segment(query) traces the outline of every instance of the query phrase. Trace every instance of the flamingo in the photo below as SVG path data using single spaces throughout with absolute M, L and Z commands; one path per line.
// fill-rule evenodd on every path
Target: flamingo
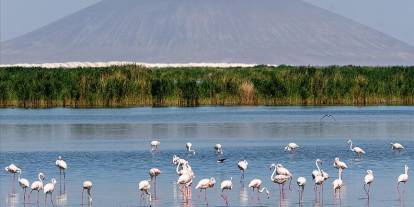
M 15 194 L 16 192 L 16 188 L 15 184 L 16 180 L 16 173 L 18 173 L 22 170 L 15 165 L 13 164 L 8 165 L 10 166 L 5 167 L 5 170 L 10 173 L 13 174 L 12 185 L 12 194 Z
M 315 170 L 312 172 L 312 176 L 314 180 L 314 191 L 317 192 L 318 190 L 317 186 L 321 186 L 323 192 L 323 185 L 324 181 L 328 179 L 329 177 L 329 175 L 320 168 L 319 164 L 322 164 L 322 161 L 319 159 L 318 158 L 315 162 L 315 164 L 317 168 L 317 170 Z
M 193 177 L 188 170 L 184 170 L 184 173 L 181 175 L 180 176 L 177 181 L 177 184 L 180 185 L 184 186 L 185 190 L 185 192 L 184 193 L 181 187 L 180 189 L 184 195 L 185 201 L 188 202 L 189 194 L 189 187 L 192 183 L 193 179 Z
M 348 140 L 347 142 L 349 145 L 351 151 L 355 152 L 358 156 L 359 157 L 361 157 L 362 154 L 365 154 L 365 152 L 362 148 L 358 147 L 353 147 L 353 145 L 352 140 Z
M 266 187 L 261 188 L 262 182 L 262 180 L 255 178 L 256 179 L 252 179 L 249 184 L 248 187 L 253 189 L 254 192 L 254 189 L 257 189 L 257 192 L 260 193 L 264 192 L 264 190 L 267 195 L 269 199 L 269 194 L 270 194 Z M 258 195 L 258 199 L 259 201 L 259 197 Z
M 290 177 L 287 176 L 282 174 L 276 175 L 277 171 L 277 168 L 275 164 L 272 164 L 270 167 L 270 169 L 271 171 L 273 167 L 275 169 L 271 175 L 271 181 L 279 185 L 279 189 L 280 195 L 282 198 L 284 193 L 283 191 L 283 187 L 286 182 Z
M 399 193 L 399 187 L 400 183 L 403 183 L 405 185 L 408 180 L 408 169 L 409 169 L 407 165 L 405 165 L 404 168 L 404 173 L 399 176 L 398 178 L 397 189 Z
M 200 189 L 200 193 L 203 189 L 205 192 L 205 201 L 207 201 L 207 194 L 206 192 L 207 188 L 211 188 L 214 187 L 214 186 L 216 182 L 214 177 L 209 178 L 211 179 L 204 179 L 200 180 L 195 188 L 196 189 Z
M 241 173 L 241 180 L 245 179 L 244 178 L 244 174 L 247 169 L 248 165 L 248 164 L 247 160 L 240 160 L 238 163 L 238 167 Z
M 221 154 L 222 155 L 223 154 L 222 145 L 220 144 L 215 144 L 214 149 L 216 150 L 216 154 Z
M 43 187 L 43 191 L 45 195 L 45 206 L 47 206 L 47 201 L 46 203 L 47 197 L 47 195 L 50 194 L 52 206 L 54 206 L 52 193 L 53 193 L 56 183 L 57 183 L 55 178 L 52 178 L 50 183 L 48 183 Z
M 232 177 L 230 177 L 230 180 L 225 180 L 221 182 L 220 187 L 222 192 L 221 196 L 224 200 L 226 204 L 227 206 L 228 204 L 228 196 L 225 196 L 224 194 L 224 190 L 232 190 L 233 185 L 232 184 Z
M 289 190 L 291 190 L 291 182 L 293 177 L 291 173 L 285 168 L 284 167 L 282 164 L 278 164 L 277 163 L 276 168 L 277 175 L 284 175 L 288 177 L 289 177 L 290 181 L 289 186 Z M 272 165 L 274 165 L 273 163 Z
M 157 168 L 151 168 L 149 172 L 150 177 L 153 182 L 154 186 L 154 199 L 156 199 L 156 180 L 157 176 L 161 174 L 161 171 Z
M 300 202 L 303 201 L 303 196 L 304 188 L 306 184 L 306 178 L 304 177 L 299 177 L 297 180 L 297 184 L 299 187 L 299 194 Z
M 158 152 L 159 149 L 160 141 L 156 140 L 154 140 L 150 142 L 151 150 L 151 152 L 153 152 L 157 150 Z
M 338 170 L 338 178 L 334 180 L 332 184 L 335 195 L 338 190 L 339 192 L 339 197 L 340 195 L 340 189 L 342 188 L 343 184 L 342 177 L 341 179 L 342 170 L 344 169 L 340 168 Z
M 150 184 L 150 180 L 143 180 L 139 182 L 138 187 L 138 188 L 141 192 L 141 200 L 145 192 L 146 195 L 148 195 L 148 197 L 150 205 L 151 207 L 151 202 L 152 200 L 150 190 L 151 185 Z
M 38 176 L 38 181 L 34 181 L 31 185 L 31 190 L 29 196 L 30 199 L 30 196 L 32 192 L 32 191 L 36 190 L 37 192 L 37 204 L 39 204 L 39 193 L 42 189 L 43 191 L 43 180 L 45 179 L 45 175 L 43 173 L 39 173 Z
M 26 200 L 26 193 L 27 189 L 30 185 L 29 181 L 27 179 L 23 178 L 21 178 L 21 171 L 18 171 L 19 175 L 18 173 L 18 181 L 20 186 L 24 191 L 24 203 L 27 203 L 25 202 Z
M 341 161 L 340 160 L 338 157 L 335 157 L 335 159 L 334 164 L 333 164 L 336 169 L 340 169 L 339 168 L 343 169 L 347 169 L 348 167 L 346 163 Z
M 186 142 L 186 148 L 188 153 L 193 153 L 191 154 L 195 155 L 195 150 L 192 149 L 192 143 L 188 142 L 187 144 Z
M 290 151 L 289 152 L 291 151 L 295 151 L 298 147 L 299 149 L 299 145 L 298 145 L 295 143 L 290 143 L 286 146 L 285 146 L 284 150 L 286 151 Z
M 372 170 L 368 170 L 366 171 L 367 173 L 364 178 L 364 189 L 367 194 L 369 200 L 369 198 L 370 186 L 374 180 L 374 176 Z M 366 189 L 366 185 L 368 185 L 368 189 Z
M 187 161 L 184 159 L 183 159 L 176 155 L 173 155 L 172 163 L 175 165 L 178 165 L 183 164 Z
M 60 155 L 59 157 L 58 155 L 58 158 L 55 163 L 55 165 L 59 168 L 60 176 L 60 184 L 59 184 L 61 187 L 61 176 L 63 171 L 64 180 L 63 178 L 63 181 L 64 190 L 63 190 L 65 193 L 65 182 L 66 184 L 65 180 L 66 174 L 67 164 Z
M 88 205 L 91 205 L 92 203 L 92 199 L 91 190 L 93 185 L 91 181 L 85 181 L 83 182 L 82 197 L 82 205 L 83 203 L 83 195 L 85 190 L 87 190 L 88 198 Z
M 401 150 L 405 150 L 405 148 L 403 147 L 404 146 L 399 143 L 390 143 L 393 150 L 399 150 L 397 151 Z

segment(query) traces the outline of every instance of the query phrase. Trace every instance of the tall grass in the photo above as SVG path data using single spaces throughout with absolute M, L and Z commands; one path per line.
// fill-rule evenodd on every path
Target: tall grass
M 281 66 L 277 67 L 259 66 L 248 68 L 166 68 L 162 69 L 148 68 L 130 65 L 104 68 L 49 69 L 39 68 L 6 68 L 0 69 L 0 107 L 117 107 L 140 106 L 188 106 L 211 105 L 334 105 L 343 104 L 350 105 L 403 104 L 410 105 L 414 104 L 414 67 L 381 67 L 333 66 L 321 68 L 313 67 L 301 67 Z

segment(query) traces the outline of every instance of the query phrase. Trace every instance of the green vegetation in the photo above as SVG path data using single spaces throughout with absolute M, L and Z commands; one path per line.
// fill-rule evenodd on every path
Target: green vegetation
M 132 65 L 101 68 L 54 69 L 34 68 L 0 68 L 0 107 L 117 107 L 140 106 L 188 106 L 211 105 L 331 105 L 344 104 L 348 105 L 401 104 L 412 105 L 414 101 L 414 67 L 381 67 L 333 66 L 321 68 L 313 67 L 301 67 L 281 66 L 277 67 L 259 66 L 248 68 L 167 68 L 163 69 L 147 68 Z

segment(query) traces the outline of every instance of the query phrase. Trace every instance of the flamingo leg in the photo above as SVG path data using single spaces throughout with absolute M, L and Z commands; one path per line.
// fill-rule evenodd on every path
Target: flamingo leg
M 26 188 L 24 188 L 24 205 L 26 202 Z
M 156 180 L 157 176 L 155 176 L 154 179 L 154 199 L 156 199 Z
M 64 181 L 63 182 L 64 189 L 63 192 L 65 193 L 66 177 L 65 179 L 66 175 L 65 170 L 63 170 Z
M 16 178 L 16 174 L 14 172 L 13 176 L 12 187 L 12 194 L 16 194 L 16 187 L 15 182 Z
M 82 190 L 81 202 L 82 206 L 84 202 L 83 201 L 84 191 L 84 187 Z
M 52 192 L 50 195 L 52 206 L 54 207 L 53 196 Z
M 59 167 L 59 180 L 60 194 L 62 191 L 62 183 L 61 180 L 62 182 L 61 174 L 62 176 L 62 171 Z
M 46 192 L 44 201 L 45 203 L 45 207 L 47 207 L 47 201 L 46 203 L 47 198 L 47 194 Z

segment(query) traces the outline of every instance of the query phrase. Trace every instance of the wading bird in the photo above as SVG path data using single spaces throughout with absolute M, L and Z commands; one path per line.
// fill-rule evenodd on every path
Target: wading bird
M 154 199 L 156 199 L 156 180 L 157 176 L 161 174 L 161 171 L 157 168 L 151 168 L 149 172 L 149 173 L 151 180 L 152 182 L 153 180 L 154 190 Z
M 148 199 L 151 207 L 152 197 L 151 199 L 150 186 L 151 188 L 150 181 L 148 180 L 143 180 L 141 181 L 140 181 L 138 185 L 138 189 L 141 191 L 141 195 L 140 199 L 141 201 L 144 195 L 144 192 L 148 197 Z
M 230 180 L 225 180 L 221 182 L 220 187 L 222 192 L 221 196 L 224 200 L 226 204 L 227 206 L 228 204 L 228 196 L 224 194 L 224 190 L 232 190 L 233 185 L 232 182 L 232 178 L 231 176 Z
M 341 176 L 342 172 L 342 168 L 339 168 L 338 171 L 338 178 L 334 180 L 332 184 L 335 196 L 338 190 L 339 196 L 340 198 L 340 193 L 341 193 L 340 191 L 343 185 L 343 182 Z
M 366 171 L 367 173 L 364 178 L 364 189 L 368 197 L 369 200 L 370 197 L 370 187 L 372 183 L 374 180 L 374 176 L 372 170 L 368 170 Z M 368 184 L 368 190 L 366 187 Z
M 193 178 L 188 170 L 184 170 L 182 175 L 180 175 L 177 181 L 177 184 L 180 185 L 180 191 L 183 193 L 186 204 L 191 196 L 190 195 L 189 186 L 192 184 Z
M 151 152 L 158 151 L 159 151 L 159 149 L 160 141 L 156 140 L 154 140 L 150 142 L 150 148 Z
M 214 148 L 217 155 L 222 155 L 223 154 L 222 145 L 220 144 L 215 144 Z
M 29 195 L 31 195 L 32 191 L 37 191 L 37 204 L 39 204 L 39 193 L 42 189 L 43 191 L 43 182 L 45 178 L 45 175 L 43 173 L 39 173 L 38 176 L 38 181 L 34 181 L 31 185 L 31 190 Z
M 62 182 L 61 181 L 62 179 L 61 178 L 63 172 L 63 184 L 64 188 L 63 192 L 65 192 L 65 187 L 66 179 L 65 181 L 67 167 L 67 163 L 65 162 L 61 156 L 58 156 L 58 158 L 55 163 L 56 166 L 58 167 L 60 175 L 60 181 L 59 185 L 61 186 Z M 61 191 L 61 188 L 60 189 Z
M 255 178 L 256 179 L 252 179 L 249 184 L 248 187 L 253 189 L 253 193 L 255 189 L 257 189 L 258 195 L 257 199 L 259 200 L 259 193 L 265 192 L 267 195 L 269 199 L 270 192 L 266 189 L 268 188 L 262 187 L 261 188 L 262 184 L 262 180 Z
M 298 148 L 300 148 L 298 147 L 300 146 L 295 143 L 290 143 L 286 146 L 285 146 L 284 150 L 290 152 L 290 151 L 294 151 Z
M 83 195 L 85 190 L 87 190 L 88 198 L 88 205 L 91 205 L 92 203 L 92 194 L 91 196 L 92 182 L 90 181 L 85 181 L 83 182 L 82 197 L 82 201 L 81 201 L 83 205 Z
M 391 146 L 393 150 L 403 150 L 406 148 L 402 147 L 404 146 L 399 143 L 390 143 Z
M 27 189 L 30 185 L 29 181 L 27 179 L 23 178 L 21 178 L 21 171 L 17 172 L 19 173 L 18 176 L 18 181 L 20 186 L 24 191 L 24 203 L 26 203 L 26 195 Z
M 317 193 L 318 195 L 318 186 L 321 186 L 322 193 L 323 191 L 323 185 L 324 181 L 328 179 L 329 177 L 329 175 L 320 168 L 319 164 L 322 164 L 322 161 L 319 159 L 318 158 L 315 162 L 315 164 L 317 168 L 317 170 L 313 170 L 312 175 L 313 180 L 314 178 L 314 184 L 315 198 Z M 320 196 L 320 192 L 319 190 L 319 194 Z
M 403 183 L 405 185 L 408 180 L 408 169 L 409 169 L 407 165 L 405 165 L 404 168 L 404 173 L 399 176 L 398 178 L 397 189 L 399 193 L 399 187 L 400 183 Z
M 241 173 L 241 180 L 244 180 L 244 174 L 247 169 L 248 165 L 248 164 L 247 160 L 240 160 L 238 163 L 238 167 Z
M 293 177 L 291 173 L 281 164 L 277 164 L 276 167 L 277 176 L 278 175 L 284 175 L 288 177 L 289 177 L 290 182 L 289 183 L 289 190 L 291 190 L 291 182 Z M 274 165 L 273 163 L 272 165 Z
M 193 153 L 191 154 L 195 155 L 195 150 L 192 149 L 192 143 L 188 142 L 187 144 L 186 142 L 186 148 L 188 153 Z
M 5 170 L 10 173 L 13 174 L 12 183 L 12 194 L 15 194 L 16 192 L 16 174 L 20 172 L 18 171 L 20 171 L 22 170 L 15 165 L 13 164 L 8 165 L 10 166 L 5 167 Z
M 340 160 L 338 157 L 335 157 L 334 164 L 333 164 L 336 169 L 340 169 L 339 168 L 343 169 L 347 169 L 348 167 L 346 163 L 341 161 Z
M 214 187 L 214 186 L 216 182 L 214 177 L 209 178 L 211 179 L 204 179 L 200 180 L 195 188 L 196 189 L 200 189 L 200 193 L 203 189 L 205 192 L 205 201 L 207 201 L 207 194 L 206 192 L 207 188 L 211 188 Z
M 299 188 L 299 201 L 302 202 L 303 200 L 303 196 L 304 190 L 306 183 L 306 178 L 304 177 L 299 177 L 297 180 L 297 184 Z
M 283 199 L 284 195 L 284 185 L 289 178 L 290 177 L 281 174 L 277 175 L 277 168 L 275 164 L 273 163 L 270 167 L 270 169 L 271 171 L 273 167 L 274 169 L 274 170 L 270 177 L 272 182 L 278 184 L 279 186 L 280 195 Z
M 362 148 L 358 147 L 353 147 L 353 145 L 352 140 L 348 140 L 347 142 L 349 145 L 350 150 L 357 154 L 359 158 L 360 157 L 361 157 L 362 154 L 365 154 L 365 152 Z
M 50 183 L 48 183 L 44 186 L 43 191 L 45 195 L 45 207 L 47 206 L 47 195 L 50 194 L 50 195 L 52 206 L 54 206 L 53 199 L 53 194 L 52 196 L 56 183 L 57 183 L 55 178 L 52 178 Z

